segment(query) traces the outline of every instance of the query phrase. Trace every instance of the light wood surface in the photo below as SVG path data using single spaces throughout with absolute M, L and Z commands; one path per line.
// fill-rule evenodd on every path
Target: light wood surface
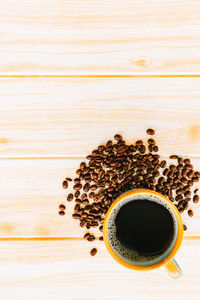
M 200 256 L 196 254 L 200 252 L 200 240 L 184 240 L 181 248 L 177 256 L 178 261 L 184 270 L 184 276 L 179 280 L 174 281 L 170 279 L 163 268 L 156 271 L 142 272 L 137 272 L 127 269 L 116 263 L 113 263 L 113 259 L 109 255 L 106 250 L 103 243 L 99 241 L 94 241 L 92 245 L 98 248 L 98 254 L 94 257 L 90 257 L 89 252 L 91 247 L 90 243 L 81 240 L 75 241 L 54 241 L 31 241 L 31 246 L 29 241 L 5 241 L 1 242 L 0 252 L 1 262 L 0 285 L 1 290 L 6 295 L 6 299 L 19 299 L 23 300 L 30 299 L 57 299 L 61 300 L 70 299 L 74 300 L 113 299 L 137 299 L 144 300 L 163 299 L 167 300 L 174 297 L 178 300 L 187 299 L 198 300 L 200 291 L 199 281 L 200 271 L 198 267 L 200 264 Z M 11 291 L 14 292 L 15 298 L 11 296 Z
M 121 267 L 108 254 L 103 243 L 97 240 L 91 243 L 84 241 L 82 237 L 84 232 L 72 218 L 73 204 L 66 201 L 66 190 L 62 190 L 62 180 L 67 176 L 73 176 L 79 164 L 90 151 L 100 144 L 110 139 L 119 131 L 129 144 L 139 138 L 147 140 L 145 130 L 149 127 L 156 129 L 156 138 L 162 158 L 166 158 L 175 153 L 191 158 L 195 168 L 200 169 L 200 37 L 199 1 L 151 0 L 94 0 L 42 0 L 1 0 L 0 5 L 0 271 L 0 294 L 2 300 L 133 300 L 170 300 L 199 300 L 200 258 L 200 204 L 190 204 L 194 211 L 194 218 L 189 218 L 186 213 L 182 215 L 184 223 L 188 226 L 182 245 L 176 257 L 185 275 L 178 281 L 172 281 L 163 268 L 150 272 L 135 272 Z M 58 215 L 58 206 L 61 202 L 67 205 L 66 214 L 63 218 Z M 99 253 L 92 258 L 89 253 L 92 247 L 97 247 Z M 97 235 L 99 230 L 89 230 Z
M 105 0 L 87 1 L 75 0 L 29 0 L 0 0 L 0 12 L 1 28 L 0 35 L 1 47 L 0 74 L 4 75 L 33 74 L 79 74 L 99 75 L 106 74 L 116 75 L 131 74 L 199 74 L 200 59 L 199 44 L 200 21 L 199 16 L 200 2 L 193 0 L 188 1 L 154 0 Z
M 200 140 L 200 78 L 182 78 L 178 77 L 161 78 L 154 78 L 4 78 L 0 78 L 0 98 L 2 114 L 0 120 L 0 157 L 51 157 L 60 156 L 65 157 L 84 156 L 92 151 L 95 147 L 113 137 L 115 133 L 120 132 L 128 142 L 132 142 L 139 138 L 147 139 L 146 129 L 150 126 L 156 129 L 156 138 L 162 155 L 168 156 L 174 152 L 182 155 L 199 156 Z

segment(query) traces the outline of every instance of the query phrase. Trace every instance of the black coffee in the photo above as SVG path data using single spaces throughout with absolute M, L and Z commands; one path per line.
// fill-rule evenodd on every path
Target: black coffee
M 128 248 L 128 249 L 136 251 L 139 255 L 150 256 L 156 255 L 164 253 L 169 246 L 172 241 L 174 233 L 174 223 L 173 218 L 169 210 L 159 203 L 148 200 L 135 200 L 129 202 L 121 207 L 116 217 L 115 221 L 116 229 L 116 235 L 121 244 Z

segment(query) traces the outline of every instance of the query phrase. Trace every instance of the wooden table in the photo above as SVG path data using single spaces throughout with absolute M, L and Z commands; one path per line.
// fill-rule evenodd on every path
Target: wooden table
M 0 166 L 0 290 L 2 299 L 21 300 L 33 299 L 52 300 L 112 300 L 200 299 L 200 204 L 190 204 L 194 209 L 194 217 L 190 218 L 183 213 L 183 220 L 188 227 L 177 259 L 184 272 L 184 277 L 177 281 L 171 280 L 163 269 L 143 273 L 139 273 L 126 269 L 114 262 L 107 252 L 103 243 L 99 241 L 92 242 L 99 250 L 95 257 L 88 256 L 92 245 L 81 238 L 84 232 L 71 217 L 73 203 L 66 203 L 66 191 L 61 188 L 62 180 L 67 176 L 74 176 L 75 171 L 86 155 L 98 145 L 113 137 L 114 133 L 121 133 L 129 143 L 139 138 L 147 139 L 145 131 L 148 127 L 156 128 L 156 139 L 160 147 L 160 155 L 165 158 L 175 153 L 191 158 L 195 168 L 200 169 L 200 23 L 199 15 L 200 1 L 148 0 L 87 0 L 83 1 L 79 0 L 1 0 L 0 5 Z M 63 202 L 67 205 L 66 217 L 58 216 L 58 205 Z

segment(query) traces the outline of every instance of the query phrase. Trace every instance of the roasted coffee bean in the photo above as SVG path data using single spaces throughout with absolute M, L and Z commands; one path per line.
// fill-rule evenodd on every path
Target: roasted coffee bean
M 177 170 L 180 171 L 182 171 L 184 167 L 182 166 L 184 165 L 180 164 L 177 166 Z
M 114 139 L 118 141 L 121 140 L 122 140 L 122 136 L 120 134 L 116 134 L 114 137 Z
M 171 154 L 170 159 L 178 159 L 178 156 L 176 155 L 172 155 Z
M 193 186 L 193 180 L 189 180 L 187 184 L 189 185 L 187 186 L 191 186 L 189 187 Z
M 193 210 L 190 209 L 189 211 L 188 209 L 188 214 L 191 218 L 194 214 L 193 213 Z
M 198 195 L 194 195 L 193 200 L 194 203 L 198 203 L 199 201 L 199 196 Z
M 86 239 L 91 242 L 95 240 L 95 236 L 93 235 L 91 235 Z
M 97 250 L 98 249 L 94 248 L 90 251 L 90 254 L 91 256 L 95 256 L 97 254 Z
M 181 164 L 183 164 L 184 161 L 183 158 L 179 157 L 178 159 L 178 163 Z
M 141 140 L 137 140 L 135 144 L 138 146 L 139 146 L 143 145 L 143 141 Z
M 80 191 L 76 191 L 74 195 L 75 195 L 75 196 L 77 199 L 80 195 Z
M 196 171 L 195 173 L 195 177 L 196 177 L 200 178 L 200 172 Z
M 180 189 L 176 190 L 176 192 L 177 195 L 183 194 L 184 190 L 183 192 L 183 189 Z
M 102 233 L 103 231 L 103 226 L 100 226 L 99 229 Z
M 84 199 L 83 201 L 82 199 L 82 204 L 85 205 L 86 205 L 90 202 L 86 199 Z
M 179 188 L 184 188 L 184 184 L 180 182 L 178 182 L 177 185 Z
M 187 229 L 187 227 L 184 223 L 183 225 L 183 230 L 186 231 Z
M 151 143 L 148 147 L 148 150 L 151 152 L 153 152 L 153 145 Z
M 101 237 L 100 235 L 99 240 L 102 241 L 104 240 L 102 235 Z
M 74 190 L 80 190 L 82 188 L 82 184 L 75 184 L 73 187 Z
M 158 146 L 155 145 L 153 148 L 154 153 L 155 152 L 158 152 L 159 150 Z
M 86 167 L 86 163 L 85 162 L 81 162 L 80 165 L 80 169 L 82 170 Z
M 166 162 L 164 159 L 163 162 L 162 160 L 160 164 L 161 168 L 165 168 L 167 163 Z
M 191 201 L 191 198 L 187 197 L 188 198 L 185 198 L 186 203 L 187 202 Z
M 59 210 L 59 215 L 64 216 L 65 214 L 65 213 L 62 209 L 60 212 Z
M 141 154 L 144 154 L 146 152 L 146 148 L 143 144 L 142 146 L 140 146 L 139 150 Z
M 65 210 L 66 208 L 64 204 L 60 204 L 59 207 L 60 210 Z
M 184 177 L 182 177 L 181 180 L 182 183 L 187 184 L 188 182 L 188 180 Z
M 68 188 L 68 183 L 65 179 L 62 184 L 63 188 L 66 189 Z
M 78 204 L 81 204 L 82 203 L 81 199 L 77 198 L 76 200 L 75 198 L 75 202 Z
M 81 215 L 80 217 L 80 214 L 75 213 L 71 216 L 75 219 L 80 219 Z
M 188 178 L 192 178 L 194 176 L 194 172 L 195 171 L 191 170 L 187 172 L 187 176 Z
M 186 158 L 188 159 L 184 159 L 184 163 L 186 164 L 190 164 L 190 159 Z
M 82 171 L 81 169 L 78 169 L 76 172 L 77 175 L 80 175 Z
M 90 187 L 89 183 L 86 183 L 83 187 L 83 191 L 86 192 L 88 192 L 90 188 Z
M 168 175 L 169 171 L 169 169 L 167 168 L 163 171 L 163 175 L 166 176 Z
M 150 128 L 146 130 L 147 134 L 152 135 L 156 134 L 155 133 L 155 130 Z
M 187 170 L 192 170 L 193 169 L 193 165 L 189 164 L 187 164 L 187 166 L 186 164 L 184 168 Z
M 195 189 L 194 192 L 195 195 L 197 193 L 199 189 Z
M 77 212 L 79 211 L 80 207 L 79 203 L 78 205 L 77 203 L 74 208 L 74 211 Z
M 89 188 L 93 191 L 97 189 L 97 185 L 93 185 Z
M 68 202 L 69 200 L 69 202 L 73 200 L 73 194 L 71 192 L 69 195 L 68 193 L 67 200 Z
M 80 178 L 75 178 L 74 181 L 74 183 L 80 183 Z
M 183 200 L 183 196 L 181 195 L 177 195 L 175 198 L 176 201 L 179 201 Z
M 174 165 L 170 165 L 169 168 L 172 172 L 176 171 L 176 166 Z
M 193 177 L 192 180 L 192 182 L 198 182 L 200 178 L 198 177 Z
M 70 182 L 73 180 L 69 177 L 66 177 L 66 180 Z
M 191 192 L 190 191 L 186 191 L 184 194 L 185 197 L 190 197 L 191 196 Z
M 185 177 L 187 176 L 187 171 L 188 170 L 184 169 L 182 171 L 182 176 Z
M 90 235 L 91 234 L 87 232 L 84 236 L 84 239 L 87 239 Z

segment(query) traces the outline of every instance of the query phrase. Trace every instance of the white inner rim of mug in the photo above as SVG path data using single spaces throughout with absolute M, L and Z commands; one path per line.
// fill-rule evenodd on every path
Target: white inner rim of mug
M 172 250 L 175 244 L 177 238 L 178 232 L 178 225 L 176 217 L 171 207 L 158 196 L 152 194 L 146 193 L 138 193 L 128 197 L 118 203 L 116 207 L 112 210 L 108 221 L 107 228 L 108 240 L 111 247 L 116 254 L 123 260 L 132 265 L 141 266 L 150 266 L 165 260 Z M 120 208 L 125 204 L 134 200 L 134 201 L 141 200 L 147 200 L 156 202 L 162 205 L 169 210 L 172 216 L 174 223 L 174 234 L 171 242 L 169 246 L 164 253 L 158 255 L 150 256 L 144 256 L 140 255 L 135 251 L 129 249 L 122 245 L 119 241 L 116 236 L 116 230 L 115 219 Z

